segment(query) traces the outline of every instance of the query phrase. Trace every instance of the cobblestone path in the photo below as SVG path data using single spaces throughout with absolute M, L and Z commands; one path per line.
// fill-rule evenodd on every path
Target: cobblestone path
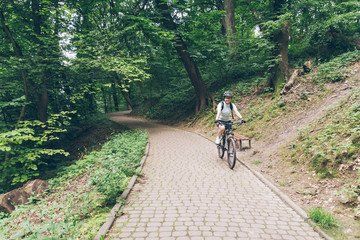
M 323 239 L 301 217 L 281 200 L 248 170 L 239 163 L 233 170 L 229 169 L 226 161 L 218 158 L 215 144 L 204 138 L 192 133 L 140 120 L 132 119 L 128 117 L 112 115 L 112 119 L 128 125 L 133 128 L 137 127 L 146 128 L 150 134 L 149 140 L 150 144 L 149 154 L 143 169 L 143 176 L 133 189 L 129 196 L 122 215 L 118 217 L 108 235 L 106 239 L 210 239 Z

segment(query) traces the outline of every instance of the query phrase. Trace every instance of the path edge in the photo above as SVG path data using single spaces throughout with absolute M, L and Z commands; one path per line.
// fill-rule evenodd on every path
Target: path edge
M 286 204 L 290 207 L 301 217 L 322 237 L 327 240 L 335 240 L 329 236 L 318 227 L 315 222 L 314 222 L 309 218 L 307 213 L 300 207 L 294 202 L 285 194 L 268 180 L 262 175 L 253 169 L 249 166 L 244 161 L 237 159 L 240 163 L 246 167 L 251 173 L 263 183 L 273 192 Z M 191 130 L 179 128 L 175 127 L 176 129 L 185 131 L 196 134 L 206 139 L 216 145 L 215 142 L 210 139 L 206 136 L 200 133 L 191 131 Z
M 309 218 L 307 213 L 300 207 L 294 202 L 285 194 L 268 180 L 262 175 L 258 172 L 254 170 L 241 160 L 237 160 L 243 165 L 262 182 L 284 202 L 290 207 L 312 227 L 315 231 L 319 233 L 320 236 L 327 240 L 334 240 L 324 232 Z
M 94 239 L 95 240 L 99 240 L 104 239 L 107 234 L 111 228 L 116 219 L 118 215 L 118 213 L 121 208 L 125 203 L 125 201 L 121 201 L 121 203 L 116 203 L 108 215 L 105 222 L 100 229 Z M 137 174 L 134 174 L 131 179 L 125 191 L 120 196 L 121 200 L 126 200 L 135 184 L 137 179 Z M 150 144 L 148 140 L 145 150 L 144 154 L 141 160 L 140 165 L 138 169 L 142 169 L 145 162 L 147 158 L 150 146 Z

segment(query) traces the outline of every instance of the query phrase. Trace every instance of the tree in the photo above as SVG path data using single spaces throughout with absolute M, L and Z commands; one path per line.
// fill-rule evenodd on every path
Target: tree
M 223 26 L 224 26 L 228 42 L 229 47 L 232 48 L 236 46 L 237 42 L 236 36 L 235 17 L 235 11 L 234 0 L 224 0 L 223 2 L 225 13 L 223 19 Z
M 275 61 L 273 66 L 270 70 L 269 82 L 268 84 L 274 91 L 274 96 L 278 97 L 284 84 L 286 83 L 288 76 L 288 48 L 290 28 L 290 14 L 283 14 L 286 0 L 275 0 L 272 5 L 269 6 L 272 11 L 271 15 L 270 13 L 271 20 L 264 24 L 267 32 L 267 36 L 274 45 L 272 52 Z
M 162 17 L 162 21 L 163 25 L 167 30 L 171 31 L 174 35 L 172 39 L 173 45 L 177 52 L 181 60 L 182 61 L 190 79 L 195 90 L 197 99 L 196 110 L 197 112 L 202 109 L 206 107 L 207 90 L 204 82 L 199 71 L 197 66 L 194 61 L 191 57 L 189 53 L 186 45 L 182 38 L 176 31 L 177 27 L 172 18 L 168 5 L 164 2 L 160 0 L 156 0 L 155 3 L 157 9 L 159 10 Z
M 360 5 L 358 1 L 327 1 L 323 0 L 319 1 L 308 1 L 300 0 L 295 2 L 291 2 L 289 5 L 292 14 L 297 16 L 293 24 L 291 41 L 291 45 L 294 46 L 294 58 L 300 58 L 305 55 L 305 59 L 312 58 L 327 59 L 331 57 L 359 47 L 360 31 L 358 26 L 359 24 L 360 12 Z
M 10 41 L 15 54 L 17 58 L 21 59 L 23 56 L 23 54 L 19 45 L 15 39 L 14 38 L 6 22 L 3 11 L 1 9 L 0 11 L 0 18 L 2 27 L 7 37 Z M 28 94 L 27 79 L 26 81 L 27 74 L 24 68 L 20 68 L 21 76 L 23 83 L 25 97 L 24 99 L 24 103 L 22 107 L 21 112 L 19 117 L 18 122 L 22 120 L 24 116 L 25 112 L 26 103 L 28 102 Z
M 275 44 L 273 51 L 273 56 L 277 56 L 274 67 L 271 70 L 271 74 L 269 80 L 269 86 L 274 89 L 274 93 L 275 97 L 279 97 L 283 84 L 285 84 L 288 78 L 289 73 L 288 68 L 288 49 L 290 25 L 290 21 L 286 19 L 284 22 L 280 21 L 279 29 L 274 32 L 271 39 Z
M 18 64 L 13 62 L 15 65 L 9 64 L 11 68 L 17 68 L 14 66 L 20 65 L 21 78 L 22 78 L 25 96 L 25 102 L 20 114 L 20 120 L 25 116 L 25 104 L 30 98 L 35 100 L 36 106 L 37 118 L 44 123 L 47 119 L 48 103 L 48 89 L 49 81 L 57 75 L 58 71 L 61 71 L 60 61 L 59 37 L 55 33 L 59 31 L 58 27 L 60 19 L 53 19 L 51 14 L 62 10 L 56 9 L 57 1 L 52 2 L 35 0 L 36 1 L 30 1 L 3 3 L 0 9 L 0 15 L 2 26 L 7 38 L 13 47 L 14 53 L 18 60 Z M 20 17 L 10 17 L 12 16 L 22 16 Z M 52 21 L 56 23 L 52 26 Z
M 270 55 L 271 61 L 268 61 L 268 77 L 267 86 L 274 90 L 274 97 L 279 96 L 283 85 L 285 84 L 288 77 L 288 51 L 290 32 L 290 19 L 291 15 L 286 9 L 288 0 L 271 0 L 273 1 L 268 1 L 266 5 L 247 1 L 247 5 L 250 9 L 250 11 L 255 19 L 255 23 L 260 36 L 266 38 L 269 43 L 268 49 L 271 48 Z

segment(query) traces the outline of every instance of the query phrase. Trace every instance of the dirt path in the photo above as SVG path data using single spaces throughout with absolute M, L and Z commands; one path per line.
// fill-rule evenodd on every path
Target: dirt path
M 310 225 L 248 170 L 239 163 L 234 170 L 230 170 L 225 161 L 218 159 L 214 143 L 196 134 L 121 115 L 112 114 L 111 118 L 132 128 L 146 128 L 149 132 L 150 151 L 143 170 L 143 177 L 134 187 L 123 210 L 123 214 L 117 219 L 106 239 L 321 239 L 318 233 L 314 231 Z

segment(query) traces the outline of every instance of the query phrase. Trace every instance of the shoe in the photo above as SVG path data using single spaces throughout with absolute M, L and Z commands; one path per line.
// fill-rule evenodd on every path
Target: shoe
M 220 143 L 220 138 L 218 137 L 216 137 L 216 140 L 215 142 L 218 146 Z

